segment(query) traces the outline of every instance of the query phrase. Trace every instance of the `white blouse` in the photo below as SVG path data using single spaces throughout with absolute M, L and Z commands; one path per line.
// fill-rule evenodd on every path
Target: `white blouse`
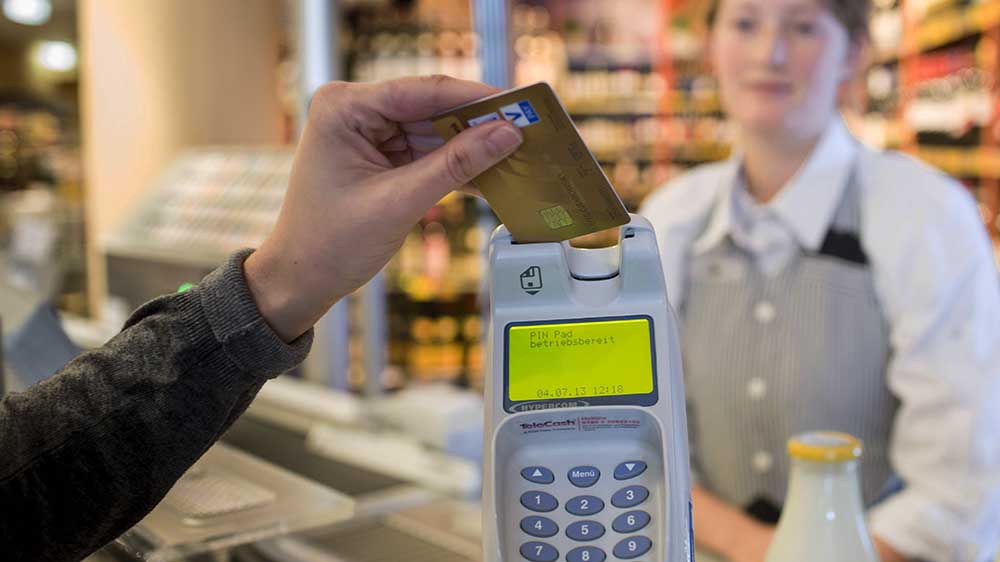
M 990 243 L 973 200 L 960 184 L 917 160 L 897 152 L 872 150 L 855 141 L 839 117 L 832 120 L 810 157 L 771 202 L 760 206 L 745 193 L 741 179 L 739 150 L 728 161 L 702 166 L 666 184 L 649 198 L 640 211 L 656 227 L 670 301 L 677 310 L 683 305 L 687 258 L 712 248 L 727 236 L 748 250 L 764 273 L 780 271 L 797 250 L 818 251 L 856 160 L 859 165 L 863 248 L 870 261 L 882 310 L 890 329 L 892 353 L 886 376 L 888 387 L 900 401 L 889 450 L 893 469 L 906 482 L 906 488 L 870 510 L 870 530 L 906 556 L 937 561 L 978 561 L 995 556 L 1000 542 L 1000 282 Z

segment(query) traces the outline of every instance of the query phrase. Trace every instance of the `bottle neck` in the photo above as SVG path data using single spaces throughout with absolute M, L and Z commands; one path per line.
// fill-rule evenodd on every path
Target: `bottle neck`
M 858 464 L 856 460 L 833 463 L 818 462 L 800 459 L 792 459 L 788 492 L 784 509 L 791 517 L 810 517 L 816 514 L 826 518 L 837 517 L 838 512 L 849 511 L 855 514 L 864 513 L 858 474 Z
M 858 476 L 858 460 L 835 463 L 824 463 L 793 458 L 787 500 L 766 558 L 766 562 L 800 562 L 804 560 L 815 562 L 878 562 L 879 559 L 866 526 Z

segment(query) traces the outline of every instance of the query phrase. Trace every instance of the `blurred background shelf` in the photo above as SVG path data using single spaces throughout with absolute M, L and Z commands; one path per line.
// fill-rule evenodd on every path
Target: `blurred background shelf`
M 48 37 L 0 21 L 0 70 L 15 68 L 8 93 L 0 92 L 0 191 L 4 197 L 0 243 L 22 284 L 41 286 L 44 279 L 60 308 L 82 317 L 95 314 L 120 320 L 143 294 L 175 290 L 180 281 L 192 281 L 234 247 L 257 244 L 274 221 L 291 165 L 291 146 L 302 118 L 296 2 L 253 4 L 246 20 L 226 27 L 227 32 L 187 25 L 191 20 L 224 22 L 234 0 L 158 4 L 156 13 L 139 14 L 126 0 L 79 2 L 80 27 L 96 38 L 85 57 L 129 50 L 147 62 L 126 81 L 110 79 L 129 68 L 93 68 L 90 81 L 108 95 L 89 94 L 93 120 L 144 115 L 120 121 L 118 136 L 153 140 L 144 146 L 97 128 L 91 151 L 82 151 L 77 70 L 35 75 L 30 57 L 35 40 L 58 39 L 77 45 L 77 2 L 56 1 Z M 705 2 L 698 0 L 516 0 L 511 2 L 509 51 L 513 86 L 545 80 L 556 89 L 584 138 L 629 210 L 636 211 L 648 195 L 693 166 L 729 157 L 737 133 L 727 119 L 706 57 Z M 852 130 L 870 144 L 914 154 L 960 180 L 977 199 L 986 229 L 997 239 L 1000 198 L 1000 101 L 996 81 L 1000 60 L 1000 3 L 995 0 L 876 0 L 872 17 L 871 64 L 842 92 L 842 110 Z M 476 390 L 482 379 L 485 247 L 497 220 L 486 206 L 471 198 L 455 195 L 443 199 L 415 227 L 380 279 L 385 291 L 374 302 L 359 294 L 349 298 L 346 377 L 337 383 L 356 393 L 366 388 L 401 389 L 413 382 L 444 381 Z M 337 78 L 358 81 L 382 80 L 404 75 L 442 73 L 472 79 L 482 78 L 484 39 L 477 33 L 469 0 L 369 0 L 334 3 L 331 55 Z M 220 93 L 184 87 L 247 49 L 245 37 L 254 36 L 253 57 L 238 57 L 219 78 L 231 89 L 266 93 L 257 98 L 218 104 Z M 144 38 L 164 20 L 191 48 L 176 52 L 157 51 Z M 187 100 L 184 106 L 157 98 L 136 102 L 145 91 L 169 91 Z M 193 154 L 205 160 L 182 176 L 168 174 Z M 26 234 L 45 231 L 48 244 L 22 244 Z M 384 336 L 385 350 L 371 351 L 371 334 Z M 166 264 L 160 270 L 147 266 L 150 256 Z
M 934 166 L 953 176 L 960 178 L 977 178 L 991 180 L 1000 180 L 1000 154 L 997 150 L 983 147 L 971 148 L 961 148 L 922 146 L 917 151 L 917 156 Z

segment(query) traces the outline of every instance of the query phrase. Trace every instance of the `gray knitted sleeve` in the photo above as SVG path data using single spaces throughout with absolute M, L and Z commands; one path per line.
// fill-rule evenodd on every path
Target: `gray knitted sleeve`
M 0 559 L 19 561 L 77 561 L 112 540 L 144 517 L 183 474 L 247 407 L 265 381 L 299 364 L 311 346 L 312 331 L 287 345 L 268 326 L 254 304 L 241 267 L 251 250 L 238 252 L 189 292 L 160 297 L 142 306 L 132 315 L 122 332 L 101 348 L 79 356 L 50 378 L 21 393 L 8 395 L 0 404 Z

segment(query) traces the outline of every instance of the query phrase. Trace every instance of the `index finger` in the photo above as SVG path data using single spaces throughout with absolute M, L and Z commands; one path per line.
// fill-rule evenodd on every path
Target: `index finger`
M 362 102 L 370 107 L 386 118 L 398 122 L 408 122 L 425 120 L 448 109 L 485 97 L 498 93 L 500 89 L 478 82 L 463 80 L 443 75 L 409 77 L 371 84 L 371 90 Z

